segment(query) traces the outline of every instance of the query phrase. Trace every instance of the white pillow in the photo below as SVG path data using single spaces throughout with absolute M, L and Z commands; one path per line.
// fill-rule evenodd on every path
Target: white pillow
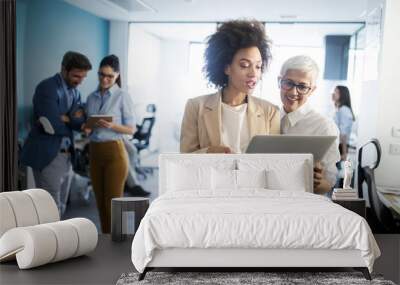
M 239 189 L 242 188 L 268 188 L 266 171 L 267 170 L 263 169 L 261 170 L 238 170 L 236 171 L 237 177 L 237 186 Z
M 268 187 L 269 189 L 278 190 L 301 191 L 306 192 L 306 184 L 308 186 L 306 169 L 303 164 L 301 165 L 295 165 L 288 171 L 281 171 L 277 169 L 271 169 L 267 171 L 267 175 Z
M 266 176 L 267 186 L 266 188 L 274 190 L 306 191 L 309 189 L 312 191 L 312 183 L 309 178 L 311 174 L 308 172 L 307 161 L 288 158 L 283 159 L 281 158 L 267 159 L 269 160 L 263 159 L 254 158 L 250 159 L 238 159 L 238 166 L 239 170 L 255 171 L 263 169 L 266 170 Z
M 167 166 L 167 191 L 176 191 L 195 190 L 193 189 L 202 190 L 210 190 L 212 186 L 211 167 L 205 166 L 204 165 L 198 166 L 189 164 L 181 163 L 176 163 L 170 162 Z
M 213 168 L 212 173 L 213 189 L 216 191 L 230 190 L 231 191 L 237 190 L 243 188 L 267 188 L 267 181 L 266 170 L 241 170 L 221 169 L 217 169 Z
M 212 180 L 213 184 L 212 186 L 213 190 L 217 191 L 220 190 L 236 190 L 237 188 L 236 170 L 230 169 L 222 169 L 212 168 Z

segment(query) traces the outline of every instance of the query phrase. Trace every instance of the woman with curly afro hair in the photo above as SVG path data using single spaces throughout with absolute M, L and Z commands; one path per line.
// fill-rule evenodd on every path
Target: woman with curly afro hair
M 271 58 L 270 51 L 270 44 L 265 34 L 264 26 L 258 21 L 235 20 L 226 22 L 220 25 L 215 33 L 208 38 L 205 56 L 206 63 L 204 69 L 209 82 L 219 88 L 217 93 L 189 99 L 186 105 L 181 130 L 180 151 L 184 153 L 239 153 L 244 152 L 251 138 L 256 135 L 280 134 L 280 118 L 278 108 L 265 100 L 251 96 L 264 71 L 268 65 Z

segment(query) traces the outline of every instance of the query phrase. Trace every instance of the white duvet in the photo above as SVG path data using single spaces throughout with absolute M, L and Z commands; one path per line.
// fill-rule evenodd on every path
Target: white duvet
M 141 273 L 152 258 L 155 249 L 175 248 L 256 248 L 323 249 L 359 249 L 367 267 L 372 271 L 374 260 L 380 255 L 380 251 L 365 219 L 319 195 L 303 192 L 281 191 L 273 190 L 249 189 L 234 192 L 202 193 L 201 195 L 196 191 L 173 192 L 164 194 L 154 201 L 143 219 L 134 238 L 132 246 L 132 261 L 136 269 Z

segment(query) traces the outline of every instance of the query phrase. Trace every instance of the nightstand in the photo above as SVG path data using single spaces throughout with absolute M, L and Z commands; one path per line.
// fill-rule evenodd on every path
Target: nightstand
M 354 212 L 361 216 L 361 217 L 366 218 L 366 201 L 363 199 L 354 199 L 348 200 L 342 199 L 332 199 L 333 202 L 340 205 L 345 208 Z
M 122 197 L 118 198 L 113 198 L 111 204 L 112 215 L 111 216 L 112 220 L 111 229 L 111 236 L 113 241 L 122 241 L 128 238 L 133 238 L 136 231 L 149 206 L 150 199 L 143 197 Z

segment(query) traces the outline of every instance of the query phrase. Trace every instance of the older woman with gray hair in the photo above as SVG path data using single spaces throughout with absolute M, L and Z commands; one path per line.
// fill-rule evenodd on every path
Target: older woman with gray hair
M 308 102 L 308 98 L 313 95 L 316 88 L 316 83 L 319 71 L 318 67 L 314 60 L 307 56 L 299 55 L 288 59 L 283 65 L 278 79 L 282 104 L 281 115 L 281 134 L 304 135 L 314 135 L 339 136 L 339 132 L 333 120 L 326 117 L 313 110 Z M 323 194 L 329 192 L 335 184 L 337 171 L 336 166 L 336 162 L 340 160 L 340 155 L 338 149 L 338 139 L 329 149 L 320 162 L 316 162 L 314 170 L 314 193 Z

